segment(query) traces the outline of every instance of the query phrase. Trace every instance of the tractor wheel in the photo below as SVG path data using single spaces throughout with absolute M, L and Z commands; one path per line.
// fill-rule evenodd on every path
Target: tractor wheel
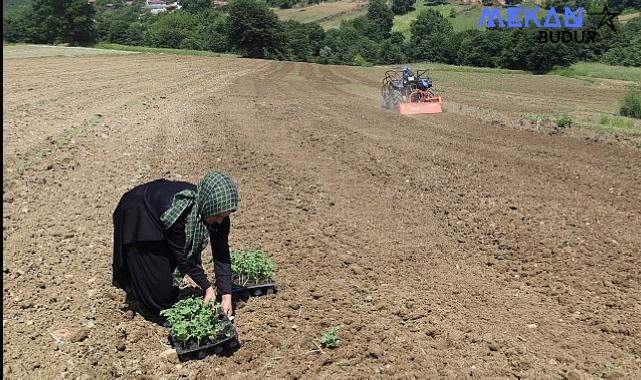
M 382 90 L 383 102 L 383 106 L 387 109 L 393 109 L 394 104 L 393 99 L 393 92 L 395 91 L 389 88 L 391 87 L 387 86 L 383 86 Z
M 384 105 L 383 103 L 384 108 L 389 109 L 393 108 L 393 106 L 392 101 L 390 96 L 388 96 L 384 98 Z
M 390 109 L 391 107 L 391 97 L 389 93 L 388 92 L 384 92 L 383 95 L 383 107 L 387 109 Z
M 396 90 L 392 92 L 392 104 L 394 109 L 399 110 L 400 108 L 401 103 L 403 103 L 404 99 L 402 94 L 400 91 L 396 91 Z

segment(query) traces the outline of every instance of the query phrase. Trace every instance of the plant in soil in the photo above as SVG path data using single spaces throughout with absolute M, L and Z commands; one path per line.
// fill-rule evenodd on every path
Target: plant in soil
M 186 348 L 194 343 L 199 346 L 207 341 L 216 342 L 221 339 L 226 325 L 224 319 L 221 318 L 220 304 L 205 303 L 203 299 L 191 297 L 177 302 L 172 308 L 161 311 L 160 315 L 166 317 L 171 326 L 171 333 L 176 341 Z
M 258 284 L 272 281 L 274 269 L 275 266 L 273 260 L 269 257 L 260 249 L 238 252 L 234 251 L 230 252 L 232 272 L 236 283 L 242 286 L 254 284 Z
M 338 338 L 337 333 L 338 327 L 333 327 L 326 333 L 320 338 L 321 347 L 324 347 L 332 349 L 336 348 L 340 345 L 340 341 Z

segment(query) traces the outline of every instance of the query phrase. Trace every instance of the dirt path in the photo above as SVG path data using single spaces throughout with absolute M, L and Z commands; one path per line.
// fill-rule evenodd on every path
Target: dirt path
M 410 378 L 472 376 L 526 377 L 641 376 L 640 296 L 641 153 L 637 150 L 486 126 L 464 113 L 451 112 L 429 117 L 403 117 L 384 110 L 368 97 L 354 95 L 353 86 L 363 85 L 350 69 L 297 63 L 168 57 L 136 56 L 115 59 L 81 58 L 93 63 L 75 77 L 89 83 L 96 76 L 96 95 L 60 83 L 64 73 L 78 68 L 79 59 L 52 58 L 51 76 L 32 78 L 23 72 L 42 68 L 43 61 L 5 61 L 4 77 L 14 86 L 3 121 L 5 190 L 3 194 L 4 377 L 107 377 L 194 378 L 243 377 Z M 240 186 L 241 208 L 233 220 L 232 245 L 240 249 L 261 246 L 276 257 L 280 294 L 239 305 L 236 323 L 243 346 L 230 358 L 211 358 L 178 366 L 167 351 L 165 331 L 125 308 L 123 293 L 111 287 L 111 213 L 122 192 L 140 182 L 160 177 L 195 181 L 211 167 L 229 172 Z M 12 163 L 32 156 L 51 138 L 99 113 L 101 118 L 17 176 Z M 330 326 L 340 326 L 341 348 L 314 353 L 314 343 Z M 62 121 L 53 126 L 37 114 L 38 101 L 47 113 L 63 104 L 81 104 L 77 111 L 61 112 Z M 118 75 L 96 75 L 95 70 L 108 62 Z M 160 78 L 152 74 L 163 67 L 181 67 Z M 25 92 L 38 84 L 37 97 Z M 51 334 L 63 338 L 57 345 Z

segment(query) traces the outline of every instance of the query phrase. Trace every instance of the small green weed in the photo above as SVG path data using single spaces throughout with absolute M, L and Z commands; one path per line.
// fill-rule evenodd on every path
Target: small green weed
M 609 373 L 615 372 L 617 370 L 616 366 L 611 363 L 607 362 L 604 365 L 606 372 Z
M 337 348 L 340 344 L 340 341 L 337 335 L 338 327 L 332 327 L 331 329 L 320 338 L 320 343 L 322 348 L 323 347 L 333 349 Z

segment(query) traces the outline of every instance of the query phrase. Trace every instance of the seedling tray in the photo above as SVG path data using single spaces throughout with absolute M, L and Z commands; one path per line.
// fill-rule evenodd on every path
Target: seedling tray
M 244 286 L 233 283 L 232 288 L 232 296 L 235 297 L 245 299 L 250 297 L 254 297 L 266 295 L 270 295 L 276 293 L 278 289 L 274 281 L 263 282 L 265 283 L 253 284 L 249 284 Z
M 226 315 L 220 313 L 220 318 L 224 320 L 226 325 L 220 336 L 220 339 L 214 342 L 210 341 L 203 342 L 199 345 L 195 342 L 189 343 L 185 346 L 180 342 L 177 341 L 170 332 L 170 340 L 172 345 L 176 350 L 179 361 L 198 360 L 203 359 L 208 356 L 213 354 L 220 355 L 230 354 L 237 349 L 239 345 L 237 332 L 232 323 Z

